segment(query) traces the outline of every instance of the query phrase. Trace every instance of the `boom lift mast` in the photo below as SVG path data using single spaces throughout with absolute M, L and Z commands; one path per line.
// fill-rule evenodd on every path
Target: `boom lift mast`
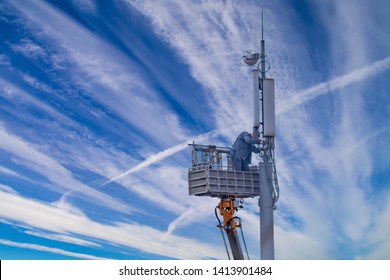
M 244 259 L 244 256 L 241 247 L 239 239 L 237 233 L 237 228 L 240 228 L 243 237 L 243 233 L 239 218 L 234 216 L 236 209 L 234 205 L 236 199 L 226 198 L 222 199 L 217 207 L 220 211 L 220 215 L 223 216 L 223 223 L 221 223 L 217 226 L 221 229 L 221 234 L 224 240 L 223 234 L 222 229 L 224 229 L 228 238 L 229 243 L 234 260 L 235 259 Z M 229 251 L 227 250 L 228 257 L 230 258 Z M 226 243 L 224 239 L 225 246 L 227 249 Z M 248 253 L 247 251 L 248 259 L 249 257 Z

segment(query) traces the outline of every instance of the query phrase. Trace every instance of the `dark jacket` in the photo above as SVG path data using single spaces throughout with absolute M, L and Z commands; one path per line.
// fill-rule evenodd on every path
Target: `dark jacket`
M 259 149 L 255 146 L 253 144 L 257 143 L 257 138 L 251 138 L 251 137 L 250 133 L 246 132 L 242 132 L 237 138 L 233 145 L 232 150 L 233 148 L 233 159 L 238 160 L 242 160 L 244 164 L 251 164 L 252 152 L 257 153 L 259 153 Z

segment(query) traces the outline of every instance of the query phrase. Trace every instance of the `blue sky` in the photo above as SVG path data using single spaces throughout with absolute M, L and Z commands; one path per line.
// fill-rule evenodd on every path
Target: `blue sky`
M 387 145 L 390 134 L 390 73 L 389 2 L 384 0 L 210 1 L 143 1 L 137 0 L 95 1 L 91 0 L 47 1 L 13 1 L 0 1 L 0 259 L 225 259 L 226 255 L 214 215 L 217 198 L 188 197 L 187 170 L 191 164 L 190 151 L 187 144 L 192 142 L 230 146 L 242 130 L 251 130 L 252 122 L 251 68 L 239 66 L 239 59 L 247 49 L 260 49 L 262 9 L 265 16 L 264 30 L 267 55 L 271 68 L 267 75 L 276 80 L 276 158 L 280 189 L 280 198 L 275 216 L 275 258 L 280 259 L 390 259 L 390 150 Z M 240 213 L 251 258 L 259 258 L 259 217 L 257 199 L 247 199 Z

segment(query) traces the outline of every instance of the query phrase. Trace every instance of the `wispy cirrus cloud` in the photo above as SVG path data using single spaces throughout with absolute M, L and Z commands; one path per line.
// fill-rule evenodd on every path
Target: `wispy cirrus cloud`
M 251 128 L 251 92 L 250 69 L 239 67 L 239 58 L 245 50 L 259 45 L 260 10 L 265 8 L 267 53 L 273 68 L 268 74 L 277 80 L 277 163 L 282 194 L 276 214 L 276 244 L 277 258 L 386 258 L 388 207 L 386 148 L 378 144 L 387 143 L 388 125 L 386 121 L 386 91 L 369 82 L 387 74 L 390 65 L 385 40 L 366 40 L 366 34 L 380 34 L 384 39 L 389 31 L 365 13 L 367 2 L 359 0 L 359 7 L 349 7 L 339 1 L 321 1 L 311 5 L 313 18 L 320 17 L 326 34 L 300 29 L 309 17 L 291 3 L 282 6 L 264 1 L 237 2 L 233 1 L 172 1 L 168 2 L 127 0 L 127 9 L 116 10 L 115 20 L 105 19 L 104 23 L 94 23 L 98 3 L 73 1 L 73 7 L 82 19 L 84 13 L 88 15 L 86 21 L 75 20 L 58 6 L 43 2 L 12 2 L 19 27 L 26 30 L 20 44 L 9 44 L 10 53 L 0 56 L 0 65 L 8 70 L 0 80 L 3 97 L 10 101 L 4 111 L 11 116 L 0 129 L 0 142 L 13 167 L 4 166 L 1 173 L 14 179 L 20 167 L 43 177 L 60 192 L 61 198 L 48 204 L 18 195 L 7 182 L 0 186 L 4 201 L 31 206 L 34 211 L 51 213 L 47 220 L 54 220 L 54 229 L 34 215 L 30 219 L 7 212 L 4 218 L 31 226 L 44 238 L 62 240 L 81 237 L 104 240 L 153 254 L 178 258 L 222 257 L 222 245 L 214 247 L 203 240 L 211 240 L 209 218 L 214 212 L 206 198 L 200 201 L 187 195 L 186 169 L 192 164 L 182 153 L 193 135 L 204 133 L 202 127 L 216 129 L 222 137 L 204 139 L 230 145 L 238 132 Z M 131 214 L 113 218 L 110 225 L 99 223 L 86 215 L 89 209 L 84 205 L 72 205 L 70 198 L 76 191 L 102 204 L 108 216 L 117 200 L 121 202 L 122 214 L 139 199 L 142 206 L 151 204 L 155 207 L 134 218 Z M 251 201 L 241 214 L 251 244 L 258 245 L 258 229 L 257 202 Z M 150 22 L 155 33 L 144 41 L 130 32 L 119 32 L 129 29 L 128 17 L 135 21 L 140 14 L 146 17 L 142 30 L 149 30 L 145 23 Z M 45 80 L 31 70 L 10 68 L 12 53 L 21 56 L 40 70 Z M 327 37 L 326 46 L 320 46 L 309 40 L 310 35 L 319 39 Z M 173 53 L 170 62 L 159 52 L 163 46 Z M 68 218 L 73 224 L 58 225 L 56 215 Z M 86 233 L 85 225 L 103 233 L 91 236 Z M 179 64 L 188 66 L 180 77 L 174 69 Z M 381 105 L 375 111 L 382 117 L 375 119 L 368 106 Z M 27 109 L 21 117 L 10 103 Z M 179 252 L 171 244 L 184 244 L 186 252 Z M 92 189 L 103 182 L 104 178 L 110 178 L 102 189 Z M 157 51 L 152 44 L 157 37 L 161 40 Z M 375 54 L 369 52 L 378 44 L 383 47 Z M 121 13 L 124 25 L 114 26 Z M 41 114 L 51 121 L 41 125 Z M 370 84 L 371 96 L 367 95 L 365 84 Z M 190 229 L 195 226 L 201 228 L 195 235 Z M 26 123 L 12 127 L 19 118 Z M 177 236 L 185 231 L 189 238 Z M 379 172 L 382 184 L 375 181 Z M 195 225 L 187 218 L 195 216 Z M 152 217 L 155 212 L 165 217 Z M 378 197 L 383 206 L 376 206 Z M 39 134 L 28 128 L 38 128 Z M 386 82 L 379 80 L 385 89 Z M 376 8 L 376 14 L 384 14 Z M 180 81 L 188 74 L 188 80 Z
M 363 250 L 358 244 L 369 230 L 370 218 L 375 214 L 373 201 L 364 201 L 370 187 L 364 184 L 372 173 L 372 158 L 367 151 L 361 151 L 359 156 L 355 153 L 343 153 L 346 147 L 353 147 L 362 142 L 354 127 L 368 116 L 362 102 L 363 91 L 356 90 L 356 85 L 385 73 L 389 69 L 390 61 L 387 57 L 361 65 L 357 62 L 368 62 L 366 51 L 353 51 L 348 57 L 345 67 L 338 69 L 339 76 L 303 90 L 280 93 L 277 100 L 278 126 L 282 128 L 278 136 L 282 144 L 278 146 L 278 155 L 291 155 L 285 159 L 279 159 L 281 178 L 287 188 L 281 208 L 293 209 L 295 219 L 301 226 L 293 230 L 298 242 L 302 244 L 309 240 L 314 250 L 306 255 L 321 258 L 335 258 L 338 248 L 355 248 L 356 251 Z M 248 48 L 248 45 L 242 46 L 242 42 L 251 42 L 251 38 L 241 36 L 255 29 L 249 24 L 235 28 L 241 24 L 241 11 L 247 11 L 247 6 L 232 10 L 233 4 L 215 2 L 190 8 L 175 2 L 174 12 L 157 3 L 128 0 L 127 3 L 138 10 L 150 19 L 157 34 L 176 49 L 186 63 L 190 65 L 194 78 L 211 91 L 212 97 L 211 104 L 218 104 L 218 108 L 211 105 L 222 133 L 232 138 L 250 117 L 250 100 L 245 97 L 243 90 L 245 83 L 250 84 L 248 79 L 237 80 L 233 75 L 237 72 L 238 66 L 227 63 L 236 51 Z M 304 45 L 299 36 L 292 35 L 287 38 L 289 42 L 293 41 L 303 49 L 292 48 L 271 50 L 273 55 L 280 56 L 275 61 L 280 64 L 273 75 L 283 77 L 277 81 L 280 89 L 289 90 L 303 87 L 319 77 L 314 75 L 315 68 L 306 57 L 311 50 Z M 311 119 L 316 117 L 315 113 L 309 109 L 305 110 L 300 107 L 310 101 L 316 102 L 321 95 L 331 98 L 335 115 L 326 128 L 317 127 Z M 345 36 L 344 45 L 338 45 L 337 36 L 333 36 L 331 44 L 335 48 L 329 51 L 340 52 L 340 48 L 353 49 L 353 45 L 362 43 L 361 38 L 355 37 L 350 41 Z M 278 35 L 267 35 L 267 40 L 274 46 L 279 47 L 283 46 Z M 285 67 L 292 55 L 297 60 L 295 69 Z M 338 9 L 337 21 L 345 17 L 346 9 Z M 354 24 L 348 24 L 348 33 L 354 34 L 358 26 Z M 348 99 L 348 91 L 354 91 L 355 95 L 351 103 Z M 329 19 L 329 35 L 336 35 Z M 193 17 L 210 19 L 199 24 Z M 354 215 L 360 216 L 359 222 L 347 218 Z M 233 74 L 228 81 L 222 77 L 229 73 Z M 366 160 L 362 165 L 357 164 L 362 156 Z M 326 208 L 331 208 L 331 215 L 326 215 Z M 331 249 L 327 249 L 319 244 L 329 244 Z M 323 131 L 336 133 L 332 135 L 324 135 Z M 354 10 L 358 15 L 363 10 L 360 6 L 358 10 Z M 300 178 L 297 174 L 307 174 L 306 178 Z M 338 97 L 328 97 L 336 91 Z M 374 131 L 369 131 L 369 135 L 379 135 Z M 337 236 L 337 241 L 331 246 L 331 241 Z M 298 74 L 290 71 L 304 69 Z M 327 3 L 326 6 L 339 5 L 336 3 Z M 223 30 L 222 26 L 230 26 L 229 30 Z M 321 12 L 321 3 L 315 6 Z M 356 253 L 347 250 L 346 255 Z M 355 212 L 360 204 L 359 215 Z M 339 55 L 333 54 L 336 62 Z M 290 252 L 282 256 L 289 258 Z M 319 220 L 324 221 L 320 224 L 314 222 Z M 322 106 L 317 101 L 314 106 Z M 328 139 L 328 143 L 324 144 L 324 138 Z M 227 91 L 235 94 L 225 95 Z M 229 41 L 224 39 L 230 34 Z M 358 54 L 365 56 L 357 59 Z M 227 122 L 231 126 L 223 127 Z M 274 29 L 281 26 L 270 26 Z M 338 168 L 334 169 L 336 161 Z M 287 116 L 280 116 L 287 112 Z
M 93 0 L 71 0 L 75 6 L 84 12 L 95 15 L 97 11 L 96 2 Z
M 73 83 L 79 87 L 83 87 L 97 101 L 102 103 L 148 137 L 152 138 L 158 135 L 159 143 L 166 146 L 170 143 L 183 139 L 187 134 L 186 129 L 182 127 L 180 123 L 176 121 L 177 117 L 168 107 L 153 87 L 148 85 L 148 76 L 144 77 L 139 72 L 134 61 L 130 60 L 122 51 L 76 22 L 47 3 L 28 3 L 32 6 L 27 6 L 18 2 L 12 4 L 22 13 L 28 10 L 25 15 L 34 25 L 29 26 L 35 34 L 39 34 L 40 37 L 50 41 L 62 50 L 62 60 L 66 61 L 67 65 L 83 75 L 71 77 Z M 52 61 L 55 66 L 54 60 L 58 60 L 58 54 L 54 54 L 45 58 Z M 23 49 L 32 49 L 26 47 Z
M 31 230 L 27 230 L 23 232 L 25 233 L 34 236 L 47 239 L 78 245 L 82 246 L 93 247 L 101 247 L 101 245 L 94 242 L 89 241 L 79 238 L 63 234 L 48 233 L 37 231 Z
M 206 90 L 210 92 L 208 103 L 212 110 L 212 114 L 216 121 L 217 127 L 221 129 L 221 133 L 233 138 L 243 124 L 248 124 L 245 119 L 250 119 L 250 104 L 251 96 L 247 94 L 245 89 L 250 87 L 249 80 L 243 75 L 238 77 L 237 72 L 241 71 L 238 63 L 241 51 L 254 41 L 243 40 L 250 28 L 243 24 L 244 13 L 252 13 L 249 7 L 235 3 L 209 2 L 199 5 L 191 3 L 172 2 L 176 9 L 171 9 L 165 4 L 158 2 L 126 1 L 130 6 L 134 7 L 150 19 L 157 34 L 174 48 L 185 62 L 190 66 L 192 76 L 204 86 Z M 192 5 L 190 10 L 187 6 Z
M 219 249 L 212 246 L 212 245 L 195 241 L 189 238 L 171 235 L 163 241 L 161 238 L 165 233 L 145 225 L 115 223 L 108 225 L 102 224 L 94 221 L 85 216 L 76 215 L 66 210 L 48 205 L 38 201 L 31 200 L 15 194 L 7 193 L 1 191 L 0 194 L 0 215 L 4 218 L 12 220 L 16 220 L 23 224 L 28 225 L 36 229 L 44 230 L 60 234 L 73 234 L 101 240 L 105 242 L 109 242 L 163 256 L 175 258 L 190 259 L 213 258 L 223 258 Z M 88 257 L 80 255 L 80 259 Z M 36 249 L 44 249 L 40 247 Z
M 379 167 L 385 164 L 383 160 L 383 149 L 380 145 L 388 134 L 388 122 L 384 121 L 389 111 L 383 110 L 383 104 L 389 101 L 385 88 L 389 84 L 382 78 L 387 75 L 389 68 L 388 52 L 382 52 L 381 47 L 366 38 L 372 35 L 367 25 L 358 19 L 365 18 L 369 23 L 377 21 L 366 5 L 371 5 L 365 1 L 353 7 L 339 1 L 326 1 L 315 6 L 319 15 L 323 16 L 323 24 L 329 32 L 331 49 L 328 63 L 337 77 L 300 91 L 296 91 L 288 100 L 279 102 L 279 121 L 283 135 L 278 149 L 282 156 L 278 158 L 280 174 L 285 186 L 281 201 L 281 207 L 287 207 L 291 212 L 299 234 L 312 237 L 317 241 L 328 246 L 322 258 L 372 258 L 369 251 L 377 251 L 368 245 L 378 241 L 372 231 L 381 231 L 379 225 L 374 222 L 388 216 L 388 209 L 384 207 L 378 212 L 377 201 L 388 198 L 388 191 L 376 191 L 387 187 L 386 179 L 377 180 L 377 173 L 383 178 L 387 177 Z M 376 34 L 382 33 L 386 25 L 382 22 L 374 28 L 383 30 Z M 382 239 L 379 245 L 387 248 L 388 242 Z M 378 110 L 379 119 L 371 111 Z M 386 258 L 382 251 L 381 258 Z M 376 87 L 379 82 L 382 86 Z M 324 68 L 328 69 L 325 63 Z
M 0 244 L 15 247 L 23 248 L 32 250 L 48 252 L 48 253 L 52 253 L 65 256 L 70 257 L 81 259 L 100 260 L 106 259 L 107 258 L 102 258 L 91 255 L 79 253 L 72 252 L 61 249 L 44 246 L 35 244 L 27 243 L 16 242 L 2 239 L 0 239 Z
M 109 207 L 118 211 L 129 211 L 129 207 L 107 195 L 90 188 L 74 178 L 71 172 L 54 159 L 41 152 L 33 145 L 16 136 L 16 135 L 11 134 L 0 125 L 0 148 L 8 153 L 12 154 L 15 158 L 19 160 L 18 163 L 25 166 L 33 171 L 46 177 L 49 181 L 53 183 L 57 190 L 61 192 L 67 190 L 71 190 L 77 193 L 81 193 L 90 198 L 95 199 L 91 201 L 98 201 L 103 202 L 106 207 Z
M 28 39 L 25 39 L 19 44 L 11 46 L 14 52 L 19 52 L 29 59 L 34 59 L 32 60 L 43 58 L 47 57 L 46 56 L 45 50 L 40 46 L 36 44 L 32 41 Z
M 153 164 L 157 163 L 166 158 L 181 151 L 186 148 L 188 148 L 188 144 L 189 144 L 193 141 L 197 142 L 201 142 L 209 139 L 214 134 L 216 134 L 216 131 L 212 131 L 201 135 L 195 136 L 181 143 L 164 150 L 155 154 L 150 155 L 150 156 L 130 169 L 112 177 L 108 180 L 102 184 L 102 186 L 106 185 L 111 182 L 115 181 L 140 170 Z
M 17 192 L 15 190 L 8 186 L 1 184 L 0 185 L 0 190 L 4 192 L 7 192 L 17 194 Z
M 375 62 L 371 64 L 367 65 L 362 68 L 338 77 L 329 81 L 320 83 L 314 86 L 292 94 L 292 97 L 285 101 L 279 103 L 276 110 L 276 113 L 279 114 L 283 113 L 291 109 L 301 105 L 322 95 L 331 93 L 352 84 L 360 83 L 364 81 L 385 71 L 390 69 L 390 56 L 381 60 Z
M 4 174 L 5 175 L 14 177 L 19 178 L 20 178 L 27 181 L 31 181 L 30 179 L 16 172 L 5 167 L 0 166 L 0 173 Z

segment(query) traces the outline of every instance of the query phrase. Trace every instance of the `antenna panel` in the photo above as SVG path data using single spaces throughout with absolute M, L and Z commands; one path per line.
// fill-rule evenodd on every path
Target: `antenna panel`
M 274 137 L 275 135 L 275 100 L 274 79 L 263 78 L 263 115 L 264 119 L 263 120 L 263 124 L 264 136 L 269 136 Z
M 260 124 L 260 102 L 259 85 L 259 81 L 258 72 L 260 72 L 256 69 L 252 71 L 253 77 L 253 123 L 253 127 L 256 128 L 256 133 L 258 133 L 258 131 L 257 131 Z

